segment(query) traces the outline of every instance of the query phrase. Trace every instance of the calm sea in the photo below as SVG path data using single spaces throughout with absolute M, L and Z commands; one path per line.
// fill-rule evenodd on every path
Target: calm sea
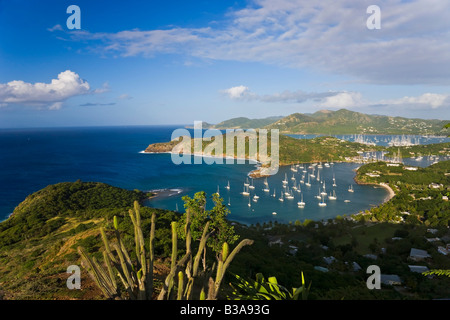
M 361 164 L 335 164 L 319 169 L 322 182 L 311 178 L 311 187 L 300 184 L 302 192 L 293 191 L 294 199 L 279 200 L 283 187 L 282 181 L 286 174 L 291 188 L 295 178 L 298 185 L 302 176 L 302 169 L 292 172 L 289 167 L 281 168 L 278 174 L 267 179 L 270 192 L 263 192 L 264 180 L 255 180 L 250 196 L 241 195 L 248 172 L 254 168 L 254 164 L 174 165 L 169 154 L 147 154 L 139 153 L 151 143 L 169 141 L 172 133 L 178 126 L 131 126 L 124 127 L 49 128 L 45 129 L 0 129 L 0 220 L 5 219 L 26 196 L 51 184 L 68 181 L 97 181 L 107 183 L 121 188 L 147 190 L 164 189 L 170 192 L 170 196 L 157 198 L 148 202 L 147 206 L 183 211 L 182 195 L 191 195 L 198 191 L 204 191 L 209 195 L 218 191 L 231 211 L 229 218 L 247 224 L 266 221 L 274 221 L 285 222 L 308 219 L 318 220 L 332 218 L 338 215 L 355 213 L 381 203 L 387 195 L 386 189 L 357 185 L 353 182 L 354 170 Z M 336 191 L 337 200 L 326 200 L 327 207 L 318 207 L 319 200 L 315 198 L 324 181 L 327 194 Z M 306 206 L 302 209 L 298 208 L 297 204 L 302 194 Z M 352 183 L 355 193 L 347 192 Z M 252 201 L 255 194 L 259 196 L 257 202 Z M 333 187 L 333 176 L 337 186 Z M 226 188 L 229 181 L 230 189 Z

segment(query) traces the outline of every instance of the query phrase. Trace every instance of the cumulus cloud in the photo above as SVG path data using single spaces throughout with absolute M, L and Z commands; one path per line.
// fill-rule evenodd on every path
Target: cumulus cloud
M 327 108 L 352 108 L 362 106 L 367 104 L 367 102 L 364 102 L 361 93 L 357 92 L 340 92 L 333 96 L 327 97 L 322 101 L 321 100 L 320 106 Z
M 239 99 L 248 98 L 252 96 L 254 96 L 250 91 L 248 87 L 242 85 L 238 86 L 232 87 L 228 89 L 222 90 L 223 93 L 229 97 L 229 98 L 238 100 Z
M 90 93 L 90 86 L 88 82 L 80 78 L 78 74 L 69 70 L 67 70 L 58 74 L 57 79 L 52 79 L 50 83 L 43 83 L 39 82 L 35 83 L 30 83 L 19 80 L 15 80 L 4 84 L 0 84 L 0 103 L 3 105 L 23 105 L 41 108 L 45 108 L 51 110 L 56 110 L 61 108 L 64 101 L 72 97 Z
M 315 0 L 253 0 L 245 8 L 227 12 L 226 17 L 212 27 L 195 28 L 170 27 L 163 30 L 126 30 L 114 33 L 79 31 L 68 33 L 69 39 L 88 43 L 88 48 L 93 48 L 102 54 L 151 57 L 160 53 L 175 53 L 205 59 L 259 62 L 297 68 L 314 68 L 322 71 L 354 77 L 362 82 L 390 84 L 435 84 L 450 83 L 450 69 L 445 67 L 450 65 L 450 20 L 448 16 L 450 9 L 450 2 L 439 0 L 418 0 L 404 1 L 380 0 L 376 3 L 381 9 L 381 30 L 369 30 L 366 26 L 367 14 L 366 9 L 373 1 L 336 0 L 332 2 Z

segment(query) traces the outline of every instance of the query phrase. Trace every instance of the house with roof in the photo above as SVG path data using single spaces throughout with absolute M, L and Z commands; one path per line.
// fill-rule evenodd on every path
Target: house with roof
M 415 265 L 408 265 L 409 268 L 411 272 L 421 273 L 429 271 L 429 268 L 425 266 Z
M 426 250 L 411 248 L 409 258 L 414 261 L 420 261 L 431 257 Z
M 380 281 L 382 284 L 389 285 L 400 285 L 402 284 L 402 280 L 401 279 L 398 275 L 388 274 L 381 274 L 380 277 Z

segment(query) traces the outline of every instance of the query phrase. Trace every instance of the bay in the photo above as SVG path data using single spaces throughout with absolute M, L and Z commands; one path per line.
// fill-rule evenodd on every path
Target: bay
M 269 221 L 285 222 L 308 219 L 318 220 L 332 218 L 338 215 L 355 213 L 381 203 L 388 194 L 386 190 L 378 187 L 357 185 L 353 182 L 354 170 L 361 164 L 351 163 L 338 163 L 322 168 L 320 172 L 328 193 L 332 191 L 332 179 L 335 175 L 337 187 L 335 188 L 337 200 L 327 202 L 327 207 L 318 207 L 319 200 L 313 197 L 318 193 L 319 181 L 313 180 L 310 189 L 301 184 L 302 192 L 293 192 L 294 198 L 282 202 L 278 200 L 283 189 L 282 181 L 287 174 L 290 179 L 293 173 L 289 167 L 281 167 L 277 175 L 268 178 L 270 192 L 263 192 L 263 179 L 254 180 L 254 185 L 250 197 L 241 194 L 247 175 L 256 165 L 249 163 L 244 164 L 174 165 L 169 154 L 146 154 L 140 153 L 151 143 L 169 141 L 173 131 L 181 126 L 125 126 L 123 127 L 87 127 L 65 128 L 15 129 L 0 129 L 0 220 L 5 219 L 26 196 L 51 184 L 68 181 L 96 181 L 127 189 L 152 190 L 167 190 L 166 195 L 147 201 L 145 205 L 166 209 L 183 211 L 183 203 L 181 197 L 185 195 L 193 196 L 195 192 L 204 191 L 210 196 L 218 190 L 231 211 L 229 219 L 248 224 Z M 297 203 L 301 198 L 301 193 L 306 204 L 303 209 L 298 208 Z M 296 172 L 297 186 L 301 178 L 301 172 Z M 353 185 L 354 193 L 348 193 L 349 184 Z M 260 198 L 254 203 L 253 198 L 255 192 Z M 230 182 L 230 190 L 224 188 Z

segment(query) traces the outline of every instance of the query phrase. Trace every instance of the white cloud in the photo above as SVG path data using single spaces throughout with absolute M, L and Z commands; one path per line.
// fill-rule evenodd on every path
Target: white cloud
M 335 96 L 340 94 L 340 92 L 312 92 L 310 93 L 299 90 L 293 92 L 288 90 L 286 90 L 280 93 L 268 94 L 260 95 L 255 93 L 251 91 L 249 87 L 241 85 L 220 91 L 223 93 L 229 98 L 235 100 L 249 100 L 265 102 L 271 103 L 275 102 L 296 103 L 302 103 L 308 100 L 321 101 L 326 98 Z
M 42 108 L 46 108 L 50 110 L 56 110 L 61 108 L 64 101 L 71 97 L 90 93 L 90 88 L 89 83 L 81 79 L 77 73 L 67 70 L 58 74 L 57 79 L 52 79 L 50 83 L 29 83 L 19 80 L 15 80 L 4 84 L 0 84 L 0 103 L 3 105 L 24 105 Z
M 320 107 L 331 108 L 352 108 L 361 106 L 367 103 L 363 101 L 361 93 L 357 92 L 341 92 L 333 96 L 327 97 L 320 103 Z
M 195 28 L 170 27 L 164 30 L 127 30 L 114 33 L 93 33 L 85 31 L 70 32 L 67 36 L 73 40 L 87 42 L 89 48 L 95 47 L 99 53 L 125 56 L 140 56 L 151 57 L 160 53 L 175 53 L 205 59 L 260 62 L 296 68 L 314 68 L 322 71 L 354 77 L 362 82 L 394 84 L 435 84 L 450 83 L 450 69 L 444 66 L 450 65 L 450 20 L 448 16 L 450 12 L 450 1 L 434 0 L 414 0 L 410 1 L 388 0 L 380 0 L 376 3 L 381 9 L 381 30 L 369 30 L 366 26 L 367 15 L 366 10 L 374 1 L 336 0 L 332 2 L 315 0 L 253 0 L 246 8 L 229 12 L 222 21 L 213 27 Z
M 407 96 L 402 98 L 397 99 L 385 100 L 380 101 L 380 104 L 391 105 L 415 106 L 419 108 L 427 108 L 436 109 L 442 107 L 450 107 L 450 95 L 446 94 L 426 93 L 416 97 L 411 97 Z
M 241 85 L 239 86 L 231 87 L 231 88 L 223 90 L 221 91 L 225 94 L 230 98 L 233 99 L 241 99 L 249 96 L 249 94 L 251 95 L 248 87 Z

